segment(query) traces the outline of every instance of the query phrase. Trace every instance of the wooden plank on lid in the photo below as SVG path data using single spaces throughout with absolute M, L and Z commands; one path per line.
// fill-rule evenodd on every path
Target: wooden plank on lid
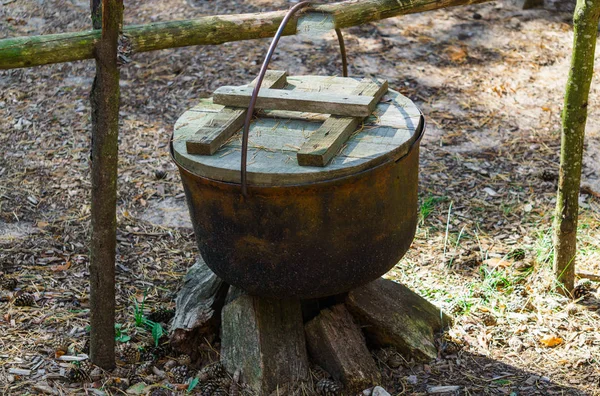
M 284 110 L 319 113 L 355 117 L 367 117 L 372 113 L 378 101 L 374 97 L 357 95 L 344 95 L 337 93 L 309 92 L 296 90 L 260 89 L 255 108 L 267 110 Z M 213 102 L 222 105 L 234 107 L 248 107 L 252 93 L 252 88 L 246 87 L 223 86 L 214 91 Z
M 358 125 L 362 122 L 362 117 L 343 117 L 331 115 L 323 124 L 319 129 L 314 132 L 297 153 L 298 164 L 302 166 L 326 166 L 352 134 L 356 130 Z M 374 98 L 376 103 L 380 101 L 381 97 L 388 91 L 388 83 L 385 81 L 378 83 L 370 79 L 364 78 L 359 84 L 352 93 L 353 95 L 364 96 L 370 96 Z
M 193 136 L 186 141 L 186 149 L 189 154 L 212 155 L 234 134 L 243 126 L 247 112 L 247 109 L 225 107 L 218 112 L 211 114 L 207 120 L 198 130 Z M 287 82 L 287 76 L 285 71 L 267 71 L 261 88 L 284 88 Z M 249 86 L 254 87 L 256 83 L 256 78 Z

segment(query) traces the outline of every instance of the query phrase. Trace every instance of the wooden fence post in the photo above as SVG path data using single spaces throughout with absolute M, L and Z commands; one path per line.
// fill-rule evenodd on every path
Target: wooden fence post
M 115 332 L 114 328 L 115 308 L 115 264 L 116 242 L 116 209 L 117 187 L 119 101 L 119 71 L 117 63 L 117 49 L 123 13 L 123 0 L 102 0 L 102 35 L 94 51 L 96 63 L 96 74 L 90 95 L 92 126 L 92 176 L 90 263 L 90 309 L 91 339 L 90 347 L 91 359 L 93 363 L 105 369 L 109 369 L 115 366 Z M 99 0 L 91 0 L 93 24 L 98 22 Z
M 554 224 L 554 273 L 558 282 L 563 286 L 560 291 L 566 294 L 573 290 L 574 282 L 578 212 L 579 207 L 578 202 L 580 186 L 584 137 L 587 115 L 588 97 L 593 73 L 597 31 L 600 14 L 600 0 L 578 0 L 574 15 L 574 42 L 570 69 L 566 89 L 562 117 L 560 166 L 557 201 Z

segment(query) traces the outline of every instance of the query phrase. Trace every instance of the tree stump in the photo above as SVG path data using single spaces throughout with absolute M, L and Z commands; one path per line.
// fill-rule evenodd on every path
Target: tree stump
M 381 278 L 373 282 L 349 292 L 346 300 L 346 304 L 349 310 L 362 326 L 368 340 L 376 347 L 394 346 L 401 353 L 419 360 L 426 361 L 437 357 L 437 349 L 435 345 L 435 335 L 451 324 L 451 319 L 428 301 L 401 284 Z
M 184 279 L 184 284 L 176 299 L 176 313 L 171 326 L 171 343 L 174 348 L 189 355 L 195 361 L 198 347 L 206 338 L 218 333 L 222 309 L 229 286 L 216 276 L 208 267 L 201 258 L 189 269 Z
M 336 379 L 342 382 L 347 390 L 354 392 L 358 392 L 366 388 L 379 384 L 381 377 L 377 367 L 366 345 L 363 334 L 344 305 L 338 304 L 330 308 L 322 310 L 319 315 L 306 324 L 305 328 L 308 348 L 312 359 L 319 365 L 326 370 Z
M 247 295 L 242 295 L 235 298 L 224 307 L 222 313 L 221 353 L 223 366 L 232 373 L 239 369 L 241 373 L 241 379 L 260 394 L 268 394 L 285 383 L 308 380 L 308 358 L 306 349 L 300 300 L 276 300 Z
M 342 295 L 304 301 L 284 299 L 279 300 L 247 295 L 243 290 L 225 285 L 200 260 L 186 276 L 185 284 L 177 299 L 178 309 L 174 324 L 173 340 L 178 345 L 203 343 L 207 331 L 214 331 L 219 324 L 218 317 L 221 313 L 221 361 L 230 374 L 239 370 L 242 380 L 259 395 L 266 395 L 291 383 L 308 379 L 308 357 L 345 385 L 345 393 L 351 394 L 379 384 L 381 377 L 377 367 L 367 347 L 394 347 L 408 359 L 426 361 L 438 357 L 435 339 L 451 322 L 450 318 L 426 300 L 402 285 L 386 279 L 380 279 Z

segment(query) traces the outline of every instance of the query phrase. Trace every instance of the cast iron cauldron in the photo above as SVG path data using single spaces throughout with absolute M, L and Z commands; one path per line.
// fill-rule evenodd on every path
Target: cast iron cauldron
M 181 116 L 176 124 L 172 146 L 172 154 L 180 172 L 199 250 L 207 265 L 223 280 L 252 294 L 271 297 L 315 298 L 342 293 L 378 278 L 394 266 L 409 248 L 416 230 L 419 144 L 424 128 L 423 117 L 412 101 L 390 89 L 360 130 L 351 137 L 338 155 L 325 167 L 300 167 L 294 159 L 295 152 L 327 116 L 281 111 L 261 115 L 251 124 L 246 196 L 242 194 L 240 186 L 240 145 L 238 139 L 232 139 L 211 156 L 188 154 L 185 142 L 200 126 L 207 124 L 214 113 L 222 109 L 209 98 Z M 308 90 L 315 87 L 345 94 L 358 85 L 356 78 L 304 76 L 287 78 L 287 89 Z

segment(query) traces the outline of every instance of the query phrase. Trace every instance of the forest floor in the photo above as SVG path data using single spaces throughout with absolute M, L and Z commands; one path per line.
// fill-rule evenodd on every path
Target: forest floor
M 396 361 L 391 351 L 372 351 L 385 377 L 382 386 L 392 394 L 420 395 L 439 385 L 459 386 L 457 394 L 548 395 L 600 394 L 600 302 L 593 282 L 592 293 L 576 302 L 553 292 L 551 272 L 551 224 L 555 202 L 560 140 L 560 114 L 572 43 L 571 15 L 548 3 L 545 9 L 521 10 L 508 3 L 495 2 L 399 17 L 345 30 L 351 75 L 384 77 L 393 88 L 415 101 L 429 120 L 421 150 L 419 226 L 411 250 L 387 276 L 407 285 L 457 318 L 448 336 L 461 348 L 441 350 L 439 359 L 426 364 Z M 0 394 L 118 394 L 127 384 L 122 373 L 105 374 L 96 383 L 70 384 L 61 377 L 70 363 L 56 359 L 56 340 L 67 335 L 70 355 L 83 349 L 89 317 L 88 289 L 90 188 L 89 156 L 90 138 L 89 93 L 94 71 L 93 61 L 0 72 L 0 271 L 18 280 L 17 288 L 34 294 L 34 307 L 15 307 L 14 292 L 5 292 L 0 303 Z M 147 342 L 150 334 L 135 328 L 134 311 L 146 292 L 145 308 L 172 307 L 183 276 L 198 254 L 187 216 L 180 178 L 169 156 L 168 141 L 176 118 L 219 86 L 246 84 L 256 75 L 269 41 L 257 40 L 211 47 L 196 47 L 137 54 L 132 63 L 122 67 L 118 221 L 117 298 L 121 340 Z M 599 84 L 594 85 L 590 97 L 580 216 L 577 270 L 600 274 L 600 117 Z M 0 1 L 0 37 L 54 33 L 89 29 L 88 0 Z M 251 12 L 289 7 L 286 1 L 127 0 L 126 24 L 193 18 L 205 14 Z M 320 37 L 283 37 L 271 67 L 295 74 L 341 74 L 335 35 Z M 197 365 L 205 365 L 215 354 L 208 353 Z M 217 338 L 206 350 L 219 350 Z

